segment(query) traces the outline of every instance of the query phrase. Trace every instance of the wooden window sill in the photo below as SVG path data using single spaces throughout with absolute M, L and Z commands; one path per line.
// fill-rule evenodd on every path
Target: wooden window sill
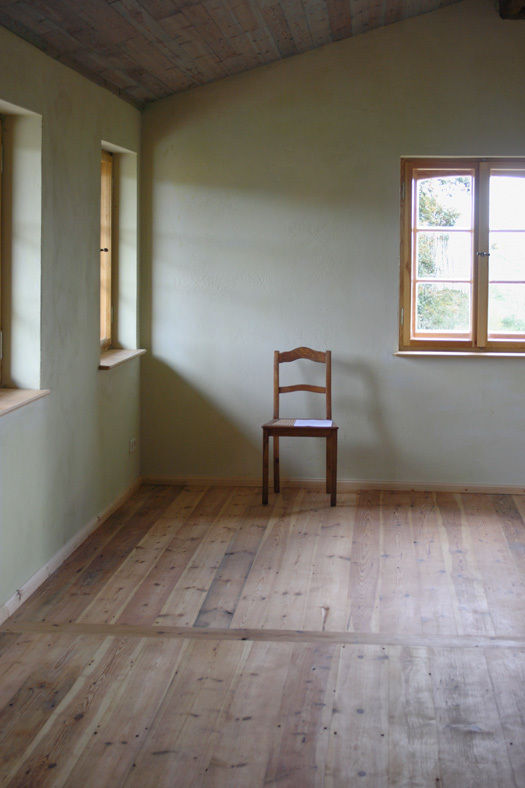
M 46 396 L 50 394 L 50 390 L 32 390 L 9 388 L 0 388 L 0 417 L 36 400 Z
M 437 357 L 486 358 L 525 358 L 525 352 L 499 351 L 468 351 L 462 350 L 455 351 L 451 350 L 447 351 L 443 350 L 405 350 L 394 352 L 393 356 L 410 357 Z
M 111 349 L 102 352 L 100 357 L 99 370 L 109 370 L 145 353 L 146 349 Z

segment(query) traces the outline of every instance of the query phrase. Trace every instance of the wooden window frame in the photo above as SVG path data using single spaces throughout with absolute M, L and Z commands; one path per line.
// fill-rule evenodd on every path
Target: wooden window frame
M 112 347 L 113 298 L 112 283 L 113 202 L 113 155 L 107 151 L 101 150 L 101 193 L 100 216 L 100 350 L 105 351 Z
M 479 158 L 402 158 L 401 163 L 401 213 L 399 343 L 399 351 L 451 351 L 480 353 L 487 352 L 510 352 L 525 353 L 525 335 L 516 338 L 503 334 L 488 336 L 488 290 L 489 282 L 488 263 L 489 231 L 489 178 L 492 171 L 502 170 L 509 171 L 516 170 L 525 172 L 525 159 Z M 414 268 L 413 238 L 415 230 L 413 225 L 415 173 L 442 174 L 461 174 L 461 170 L 473 175 L 473 255 L 471 272 L 472 295 L 471 335 L 454 337 L 444 332 L 427 337 L 414 336 L 413 326 L 414 316 L 413 304 Z

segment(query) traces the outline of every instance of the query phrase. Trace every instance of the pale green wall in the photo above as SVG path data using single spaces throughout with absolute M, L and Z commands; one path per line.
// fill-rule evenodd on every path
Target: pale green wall
M 340 478 L 452 484 L 524 485 L 525 365 L 522 360 L 396 359 L 399 259 L 399 163 L 401 155 L 525 155 L 525 23 L 500 21 L 493 0 L 468 1 L 154 104 L 143 115 L 144 341 L 151 351 L 143 363 L 143 473 L 154 476 L 258 476 L 260 468 L 260 424 L 271 415 L 272 351 L 302 344 L 334 350 L 334 415 L 340 427 Z M 300 478 L 322 476 L 322 446 L 307 440 L 285 442 L 283 475 Z
M 140 113 L 126 103 L 49 58 L 0 28 L 0 100 L 42 115 L 41 355 L 41 387 L 51 389 L 50 396 L 0 418 L 0 603 L 7 599 L 69 540 L 127 489 L 138 475 L 138 454 L 128 455 L 129 438 L 139 436 L 139 363 L 138 359 L 108 372 L 98 372 L 98 297 L 100 165 L 100 148 L 102 139 L 138 153 L 140 141 Z

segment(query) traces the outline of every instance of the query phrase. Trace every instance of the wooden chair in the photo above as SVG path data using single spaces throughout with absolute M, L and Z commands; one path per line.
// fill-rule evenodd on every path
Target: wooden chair
M 338 428 L 331 418 L 331 351 L 316 351 L 306 347 L 299 347 L 286 352 L 274 351 L 274 419 L 262 425 L 263 435 L 263 457 L 262 504 L 268 504 L 269 451 L 269 438 L 273 437 L 273 466 L 274 490 L 277 494 L 280 490 L 279 451 L 279 437 L 320 437 L 326 439 L 326 492 L 330 494 L 331 507 L 336 505 L 337 469 L 337 434 Z M 286 419 L 279 418 L 279 395 L 296 391 L 305 391 L 324 394 L 326 398 L 326 420 Z M 303 358 L 324 364 L 326 368 L 326 382 L 324 387 L 302 384 L 280 387 L 279 382 L 279 365 Z

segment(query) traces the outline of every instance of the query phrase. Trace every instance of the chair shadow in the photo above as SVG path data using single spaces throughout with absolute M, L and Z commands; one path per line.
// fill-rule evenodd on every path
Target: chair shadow
M 337 360 L 334 364 L 334 419 L 346 431 L 348 424 L 351 430 L 346 436 L 340 428 L 339 471 L 339 479 L 348 478 L 352 480 L 383 480 L 388 481 L 396 479 L 396 469 L 401 459 L 400 453 L 394 442 L 385 417 L 381 385 L 377 375 L 369 364 L 360 360 L 341 361 Z

